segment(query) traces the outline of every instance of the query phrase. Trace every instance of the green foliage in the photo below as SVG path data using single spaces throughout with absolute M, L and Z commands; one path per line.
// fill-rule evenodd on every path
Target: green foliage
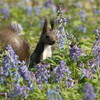
M 47 92 L 51 89 L 58 91 L 63 99 L 64 100 L 82 100 L 84 94 L 82 91 L 86 82 L 90 83 L 94 88 L 94 90 L 96 94 L 96 100 L 99 100 L 100 98 L 100 70 L 97 70 L 96 68 L 96 74 L 93 75 L 93 79 L 89 79 L 86 77 L 81 78 L 82 74 L 81 68 L 79 65 L 82 63 L 84 63 L 84 68 L 89 68 L 88 64 L 88 60 L 89 61 L 95 57 L 91 54 L 93 43 L 95 39 L 95 35 L 97 34 L 93 33 L 93 30 L 98 26 L 100 26 L 100 14 L 95 16 L 92 10 L 92 6 L 95 7 L 97 6 L 97 2 L 99 2 L 99 0 L 94 0 L 93 4 L 86 1 L 87 0 L 79 1 L 84 5 L 83 8 L 79 7 L 76 7 L 75 5 L 78 0 L 60 0 L 62 1 L 61 4 L 63 4 L 63 8 L 66 10 L 67 10 L 64 14 L 65 17 L 67 18 L 71 16 L 71 19 L 69 19 L 67 24 L 65 27 L 65 31 L 66 29 L 69 33 L 74 35 L 76 39 L 78 46 L 85 50 L 84 51 L 85 55 L 80 57 L 80 58 L 78 62 L 74 62 L 76 61 L 70 59 L 70 46 L 68 45 L 71 41 L 72 40 L 67 40 L 63 49 L 61 49 L 57 46 L 55 46 L 55 50 L 53 50 L 53 55 L 52 57 L 45 60 L 41 61 L 43 63 L 50 64 L 51 67 L 54 68 L 59 65 L 60 60 L 61 61 L 65 61 L 67 64 L 67 65 L 71 71 L 71 76 L 74 81 L 75 79 L 75 83 L 74 88 L 68 87 L 67 88 L 64 82 L 65 79 L 64 78 L 61 82 L 55 83 L 54 83 L 51 81 L 51 83 L 41 83 L 42 85 L 42 89 L 39 89 L 38 83 L 34 82 L 34 90 L 29 92 L 28 98 L 24 98 L 24 97 L 20 100 L 47 100 L 48 96 L 47 97 Z M 8 18 L 4 19 L 2 18 L 5 16 L 0 13 L 0 25 L 1 23 L 4 24 L 9 23 L 12 21 L 16 21 L 21 24 L 24 29 L 22 32 L 23 34 L 23 36 L 29 43 L 31 49 L 31 53 L 34 49 L 39 39 L 40 35 L 42 31 L 42 28 L 40 23 L 42 19 L 46 16 L 49 20 L 53 15 L 55 19 L 57 15 L 57 13 L 55 13 L 53 14 L 51 9 L 49 8 L 42 8 L 40 13 L 38 14 L 36 14 L 34 9 L 35 9 L 36 6 L 33 6 L 32 14 L 31 15 L 27 15 L 27 10 L 17 6 L 16 3 L 19 2 L 20 2 L 20 0 L 3 0 L 8 4 L 9 4 L 13 1 L 14 5 L 12 7 L 8 5 L 10 10 L 10 15 Z M 9 94 L 9 91 L 12 90 L 13 86 L 13 84 L 8 85 L 8 83 L 12 83 L 13 82 L 12 77 L 8 77 L 8 80 L 6 77 L 6 81 L 1 85 L 0 86 L 0 93 L 5 93 Z M 80 17 L 79 14 L 80 10 L 81 10 L 84 9 L 87 13 L 85 21 L 82 22 Z M 74 29 L 79 26 L 80 25 L 81 25 L 85 26 L 87 30 L 85 33 L 82 30 Z M 22 86 L 26 85 L 26 82 L 21 78 L 20 77 L 21 84 Z M 2 56 L 0 53 L 0 66 L 2 66 Z M 0 95 L 0 100 L 4 100 L 4 96 Z M 57 5 L 59 4 L 58 0 L 55 0 L 55 4 Z M 57 24 L 55 26 L 56 30 L 57 28 Z M 18 97 L 16 97 L 16 100 L 18 100 Z M 51 79 L 54 77 L 52 75 Z M 1 6 L 0 4 L 0 8 L 2 8 Z M 11 100 L 9 99 L 8 99 L 6 100 Z

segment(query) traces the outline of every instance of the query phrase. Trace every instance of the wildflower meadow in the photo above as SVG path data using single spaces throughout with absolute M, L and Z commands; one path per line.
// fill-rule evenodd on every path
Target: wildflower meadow
M 11 45 L 9 44 L 5 46 L 1 46 L 1 40 L 0 43 L 0 100 L 100 100 L 100 0 L 0 0 L 0 26 L 7 24 L 16 23 L 17 27 L 12 24 L 13 28 L 17 29 L 19 37 L 20 35 L 29 43 L 30 49 L 30 56 L 35 48 L 41 34 L 45 17 L 49 21 L 54 18 L 55 24 L 54 23 L 56 34 L 57 39 L 55 43 L 52 48 L 52 57 L 46 58 L 48 59 L 43 60 L 38 64 L 36 64 L 33 68 L 29 69 L 29 61 L 25 62 L 26 61 L 20 61 L 18 56 L 15 52 Z

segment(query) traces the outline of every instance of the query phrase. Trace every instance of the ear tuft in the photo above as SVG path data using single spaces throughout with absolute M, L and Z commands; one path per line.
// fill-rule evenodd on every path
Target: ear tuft
M 47 18 L 45 18 L 44 21 L 43 31 L 46 31 L 47 29 L 47 23 L 48 25 L 47 20 Z
M 51 28 L 52 29 L 54 29 L 54 22 L 55 24 L 54 19 L 52 19 L 50 20 Z

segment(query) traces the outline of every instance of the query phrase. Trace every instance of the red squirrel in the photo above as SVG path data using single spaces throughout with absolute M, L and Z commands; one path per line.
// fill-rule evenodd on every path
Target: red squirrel
M 21 61 L 25 60 L 23 61 L 29 61 L 29 68 L 31 68 L 35 65 L 33 64 L 37 64 L 42 60 L 40 59 L 45 59 L 52 56 L 52 46 L 56 41 L 56 32 L 54 28 L 54 20 L 51 20 L 50 23 L 51 27 L 48 27 L 47 19 L 45 17 L 44 24 L 40 38 L 38 43 L 37 44 L 37 45 L 32 54 L 29 53 L 30 51 L 28 43 L 24 40 L 23 39 L 23 38 L 18 35 L 18 30 L 10 25 L 11 26 L 0 27 L 0 42 L 3 43 L 7 44 L 11 44 L 11 45 L 15 52 L 19 57 L 20 62 Z
M 51 27 L 48 27 L 47 19 L 45 19 L 44 22 L 44 24 L 42 32 L 38 43 L 37 44 L 36 48 L 35 49 L 31 55 L 30 57 L 30 61 L 29 68 L 32 68 L 34 65 L 39 63 L 41 59 L 45 59 L 52 56 L 52 52 L 51 48 L 52 50 L 52 46 L 56 41 L 56 32 L 54 28 L 54 20 L 52 19 L 51 18 L 50 23 Z

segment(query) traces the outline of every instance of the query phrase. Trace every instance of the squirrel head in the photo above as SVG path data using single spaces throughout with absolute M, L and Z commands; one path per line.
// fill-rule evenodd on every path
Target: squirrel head
M 43 29 L 40 39 L 41 42 L 45 44 L 52 45 L 56 42 L 56 30 L 54 28 L 54 20 L 52 19 L 51 18 L 50 23 L 51 27 L 48 27 L 47 23 L 48 25 L 47 20 L 45 17 Z

